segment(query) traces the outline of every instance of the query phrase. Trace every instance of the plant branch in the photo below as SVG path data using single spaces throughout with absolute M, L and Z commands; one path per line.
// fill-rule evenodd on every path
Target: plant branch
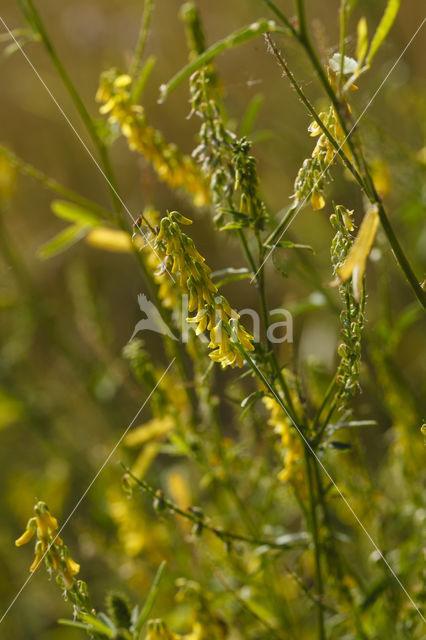
M 249 537 L 233 532 L 228 531 L 207 521 L 197 513 L 195 509 L 184 510 L 179 507 L 170 500 L 164 497 L 162 493 L 152 487 L 144 480 L 137 478 L 125 464 L 121 463 L 121 465 L 125 471 L 140 488 L 154 498 L 160 500 L 163 507 L 180 516 L 190 521 L 202 530 L 207 530 L 224 542 L 241 542 L 256 546 L 266 546 L 272 549 L 282 550 L 291 549 L 298 547 L 306 547 L 307 542 L 304 535 L 296 536 L 296 539 L 281 543 L 276 541 L 253 537 Z

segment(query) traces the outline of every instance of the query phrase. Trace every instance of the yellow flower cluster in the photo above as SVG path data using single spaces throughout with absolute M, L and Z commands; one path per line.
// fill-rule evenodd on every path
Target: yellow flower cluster
M 178 302 L 179 297 L 178 292 L 173 282 L 168 273 L 161 268 L 161 259 L 157 251 L 153 252 L 152 248 L 155 241 L 155 235 L 148 229 L 144 231 L 144 238 L 145 242 L 142 248 L 142 252 L 148 267 L 153 274 L 154 279 L 158 286 L 158 295 L 164 307 L 170 309 L 174 309 Z M 160 215 L 155 209 L 146 209 L 143 214 L 143 219 L 147 221 L 151 228 L 157 226 L 159 221 Z M 140 236 L 133 236 L 135 238 Z
M 205 206 L 210 204 L 209 189 L 195 163 L 190 156 L 184 155 L 179 151 L 176 145 L 166 141 L 162 133 L 147 124 L 143 106 L 132 103 L 131 94 L 132 78 L 113 69 L 102 74 L 100 86 L 97 92 L 96 100 L 101 103 L 100 112 L 109 115 L 110 124 L 118 125 L 122 133 L 127 138 L 130 149 L 139 151 L 153 166 L 160 180 L 167 182 L 172 188 L 183 187 L 193 198 L 195 206 Z
M 264 396 L 263 401 L 264 405 L 270 412 L 268 423 L 281 438 L 281 445 L 284 451 L 283 460 L 283 469 L 279 472 L 278 477 L 281 482 L 285 483 L 292 481 L 299 486 L 303 483 L 304 478 L 302 465 L 303 455 L 303 446 L 297 434 L 293 425 L 276 400 L 269 396 Z
M 182 232 L 178 223 L 185 224 L 192 224 L 189 220 L 177 212 L 173 212 L 166 217 L 162 219 L 159 232 L 156 237 L 155 249 L 162 261 L 161 272 L 167 273 L 170 278 L 177 276 L 180 290 L 189 296 L 188 312 L 197 312 L 195 316 L 187 318 L 188 322 L 196 324 L 196 335 L 202 334 L 206 330 L 210 333 L 210 339 L 209 348 L 214 350 L 209 355 L 212 360 L 221 364 L 222 368 L 239 366 L 243 365 L 244 358 L 239 348 L 238 343 L 247 351 L 254 351 L 253 338 L 243 327 L 239 322 L 239 316 L 230 306 L 226 299 L 218 293 L 218 289 L 212 281 L 210 275 L 211 270 L 205 263 L 205 259 L 199 254 L 191 238 Z
M 36 515 L 28 521 L 26 529 L 22 535 L 15 542 L 16 546 L 21 546 L 31 541 L 31 539 L 36 535 L 35 554 L 35 558 L 30 568 L 30 572 L 36 571 L 44 559 L 47 567 L 55 572 L 62 578 L 64 586 L 67 590 L 71 589 L 75 583 L 75 575 L 79 574 L 80 566 L 69 556 L 67 547 L 64 545 L 62 539 L 57 535 L 58 527 L 58 522 L 50 513 L 47 506 L 44 502 L 38 502 L 34 508 Z
M 329 168 L 335 163 L 336 155 L 336 151 L 333 146 L 316 121 L 314 121 L 308 126 L 308 131 L 312 137 L 319 136 L 317 143 L 312 153 L 311 157 L 305 160 L 296 178 L 294 192 L 294 196 L 297 205 L 309 197 L 314 210 L 321 210 L 325 205 L 325 199 L 323 194 L 326 183 L 330 180 L 329 173 Z M 330 132 L 334 139 L 341 145 L 344 139 L 344 133 L 338 121 L 333 107 L 330 107 L 329 113 L 323 112 L 319 114 L 321 120 Z M 349 153 L 345 148 L 345 153 Z

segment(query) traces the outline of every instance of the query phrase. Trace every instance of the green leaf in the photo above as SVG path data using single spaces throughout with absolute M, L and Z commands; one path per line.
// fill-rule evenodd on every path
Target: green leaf
M 367 427 L 377 426 L 377 422 L 373 420 L 357 420 L 359 421 L 340 422 L 336 424 L 331 424 L 326 428 L 326 432 L 328 436 L 330 436 L 340 429 L 348 428 L 352 428 Z
M 245 279 L 251 278 L 251 274 L 247 268 L 236 269 L 231 267 L 212 272 L 210 277 L 214 278 L 224 276 L 221 280 L 215 283 L 218 288 L 219 288 L 228 283 L 240 280 Z
M 357 28 L 357 39 L 356 54 L 359 68 L 361 67 L 367 53 L 368 47 L 368 26 L 367 21 L 365 17 L 361 17 L 358 23 Z
M 156 62 L 156 57 L 151 55 L 147 59 L 140 72 L 134 84 L 131 95 L 131 101 L 136 104 L 140 99 Z
M 38 249 L 38 257 L 42 259 L 48 259 L 61 253 L 76 243 L 86 235 L 90 228 L 88 225 L 75 224 L 68 227 Z
M 68 626 L 76 628 L 86 630 L 84 631 L 88 631 L 92 628 L 86 624 L 77 621 L 65 619 L 58 619 L 57 623 L 64 626 Z
M 348 443 L 337 441 L 330 441 L 327 445 L 331 447 L 340 450 L 345 450 L 345 451 L 352 448 L 352 445 Z
M 263 94 L 256 94 L 252 99 L 247 107 L 242 119 L 239 133 L 240 137 L 249 136 L 264 100 Z
M 139 632 L 148 618 L 150 614 L 159 590 L 159 584 L 166 565 L 164 560 L 160 565 L 158 569 L 149 592 L 138 620 L 135 626 L 135 631 Z
M 241 401 L 240 406 L 243 408 L 250 406 L 255 402 L 261 397 L 265 394 L 263 390 L 258 390 L 253 392 L 246 397 Z
M 366 61 L 367 65 L 370 65 L 372 60 L 388 34 L 394 22 L 401 4 L 401 0 L 389 0 L 382 18 L 379 24 L 372 40 Z
M 161 85 L 159 102 L 164 102 L 168 94 L 180 84 L 183 80 L 191 75 L 196 71 L 207 64 L 222 52 L 228 49 L 239 45 L 249 40 L 259 36 L 267 32 L 282 31 L 277 26 L 275 22 L 262 19 L 250 25 L 234 32 L 211 46 L 172 77 L 168 83 Z
M 108 638 L 116 638 L 116 631 L 112 629 L 101 621 L 96 617 L 86 613 L 79 613 L 81 620 L 89 626 L 89 629 L 103 634 Z
M 51 205 L 52 212 L 58 217 L 73 222 L 92 226 L 97 226 L 103 222 L 101 217 L 93 212 L 80 206 L 70 202 L 62 200 L 54 200 Z
M 228 223 L 220 228 L 219 230 L 221 231 L 238 230 L 248 226 L 248 222 L 244 223 L 243 221 L 239 222 L 232 222 Z
M 256 402 L 265 395 L 263 390 L 257 390 L 245 397 L 239 405 L 245 410 L 241 414 L 240 418 L 242 419 Z
M 288 248 L 303 249 L 311 251 L 313 253 L 315 253 L 314 248 L 309 245 L 295 243 L 291 241 L 278 241 L 275 246 L 284 248 Z

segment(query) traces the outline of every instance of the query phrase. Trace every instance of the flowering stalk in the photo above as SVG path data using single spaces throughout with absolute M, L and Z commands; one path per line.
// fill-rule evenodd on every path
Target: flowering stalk
M 43 562 L 50 574 L 56 575 L 56 581 L 64 591 L 64 597 L 70 599 L 80 613 L 88 613 L 92 610 L 86 583 L 76 578 L 80 570 L 80 565 L 73 560 L 69 554 L 68 547 L 64 545 L 58 534 L 58 522 L 51 514 L 45 502 L 39 502 L 34 506 L 35 516 L 28 521 L 25 531 L 15 542 L 18 547 L 28 543 L 35 537 L 35 557 L 29 571 L 35 572 Z
M 164 273 L 169 271 L 171 276 L 177 275 L 180 291 L 189 295 L 189 312 L 198 312 L 193 316 L 187 318 L 187 322 L 196 324 L 196 335 L 202 334 L 207 330 L 210 336 L 209 348 L 214 350 L 209 354 L 212 360 L 221 364 L 221 368 L 243 366 L 244 359 L 237 345 L 241 344 L 247 351 L 254 351 L 253 338 L 239 322 L 239 316 L 230 306 L 227 300 L 219 294 L 217 288 L 211 279 L 210 274 L 211 270 L 205 263 L 205 259 L 199 254 L 191 238 L 182 232 L 178 223 L 191 225 L 191 221 L 177 212 L 173 212 L 161 220 L 159 231 L 155 240 L 155 250 L 163 261 L 158 273 Z
M 102 74 L 99 88 L 95 99 L 101 103 L 100 112 L 109 117 L 109 123 L 113 126 L 118 126 L 120 131 L 127 138 L 130 149 L 139 151 L 152 164 L 160 180 L 167 182 L 171 188 L 183 187 L 192 197 L 196 206 L 207 206 L 210 200 L 208 190 L 199 171 L 191 158 L 181 153 L 175 145 L 167 142 L 162 133 L 148 125 L 143 106 L 132 103 L 132 79 L 130 75 L 122 74 L 114 68 Z

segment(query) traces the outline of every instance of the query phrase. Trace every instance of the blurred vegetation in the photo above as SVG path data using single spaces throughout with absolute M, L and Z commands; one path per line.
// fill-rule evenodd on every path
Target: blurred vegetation
M 329 480 L 312 458 L 276 398 L 246 364 L 244 370 L 211 368 L 207 347 L 196 340 L 193 331 L 186 350 L 154 333 L 140 334 L 128 343 L 140 315 L 137 294 L 162 301 L 164 317 L 174 325 L 173 311 L 179 308 L 181 291 L 166 299 L 152 270 L 158 265 L 82 143 L 106 172 L 102 154 L 110 158 L 122 202 L 135 219 L 144 212 L 154 228 L 167 212 L 175 210 L 195 221 L 191 227 L 183 226 L 214 273 L 228 268 L 251 270 L 241 238 L 246 233 L 250 250 L 269 237 L 288 208 L 300 166 L 310 157 L 318 139 L 310 137 L 308 127 L 313 119 L 260 36 L 230 48 L 198 71 L 218 105 L 218 118 L 227 132 L 252 139 L 259 184 L 248 181 L 263 215 L 248 215 L 240 229 L 217 230 L 229 221 L 219 180 L 212 186 L 195 160 L 187 160 L 199 143 L 200 117 L 209 120 L 196 96 L 198 78 L 186 79 L 159 104 L 160 87 L 207 46 L 262 18 L 279 22 L 270 5 L 260 0 L 197 2 L 206 42 L 198 32 L 189 51 L 179 3 L 121 1 L 59 3 L 48 0 L 35 3 L 60 60 L 78 91 L 91 125 L 87 128 L 35 24 L 24 20 L 33 2 L 7 0 L 2 10 L 2 99 L 0 102 L 0 598 L 4 615 L 27 576 L 33 558 L 29 548 L 18 549 L 13 545 L 33 513 L 34 503 L 44 500 L 60 525 L 67 523 L 61 535 L 88 585 L 94 609 L 108 612 L 106 592 L 124 593 L 141 608 L 164 559 L 151 618 L 162 618 L 173 634 L 157 626 L 148 638 L 422 638 L 422 619 Z M 285 236 L 288 246 L 276 247 L 260 276 L 225 283 L 221 291 L 234 309 L 255 308 L 261 314 L 263 301 L 269 310 L 284 307 L 292 313 L 294 341 L 273 348 L 265 340 L 251 354 L 273 385 L 281 378 L 289 397 L 278 395 L 299 416 L 318 456 L 418 607 L 424 598 L 424 562 L 420 555 L 425 516 L 423 459 L 426 390 L 423 309 L 393 255 L 382 225 L 378 229 L 366 268 L 366 297 L 358 302 L 350 284 L 328 287 L 342 266 L 334 252 L 330 261 L 330 246 L 347 251 L 370 207 L 351 174 L 337 161 L 329 184 L 323 190 L 325 208 L 316 211 L 307 201 Z M 371 69 L 355 81 L 358 90 L 335 95 L 344 103 L 348 94 L 354 119 L 363 114 L 355 134 L 362 143 L 380 201 L 419 281 L 426 269 L 426 89 L 424 88 L 424 28 L 420 32 L 390 75 L 386 76 L 423 19 L 421 3 L 403 2 L 389 34 L 371 63 Z M 86 637 L 81 629 L 57 625 L 58 618 L 73 619 L 70 603 L 42 568 L 34 574 L 2 621 L 1 637 L 14 639 L 69 640 Z M 307 28 L 324 70 L 341 49 L 338 0 L 306 1 Z M 316 113 L 329 112 L 330 101 L 297 38 L 282 33 L 271 34 Z M 360 335 L 350 373 L 354 386 L 344 398 L 325 395 L 341 361 L 341 312 L 350 295 Z M 117 103 L 101 112 L 109 97 L 123 99 L 119 79 L 129 72 L 132 81 L 145 64 L 140 100 L 145 112 L 130 111 L 143 131 L 142 143 L 126 134 Z M 352 7 L 345 39 L 345 55 L 357 59 L 357 25 L 364 16 L 368 25 L 370 43 L 387 2 L 349 2 Z M 86 216 L 81 235 L 86 237 L 58 255 L 49 243 L 77 215 L 58 201 L 75 201 Z M 7 25 L 81 137 L 80 141 L 4 28 Z M 134 58 L 143 10 L 153 6 L 142 59 Z M 295 30 L 297 5 L 289 0 L 276 3 Z M 352 232 L 335 216 L 335 204 L 354 211 Z M 213 132 L 201 160 L 215 173 Z M 142 405 L 145 406 L 106 466 L 104 463 Z M 114 230 L 109 251 L 104 226 Z M 248 175 L 248 162 L 242 149 L 243 177 Z M 180 357 L 161 379 L 172 357 Z M 323 584 L 318 584 L 318 552 Z M 88 209 L 98 222 L 87 223 Z M 313 251 L 290 246 L 309 245 Z

